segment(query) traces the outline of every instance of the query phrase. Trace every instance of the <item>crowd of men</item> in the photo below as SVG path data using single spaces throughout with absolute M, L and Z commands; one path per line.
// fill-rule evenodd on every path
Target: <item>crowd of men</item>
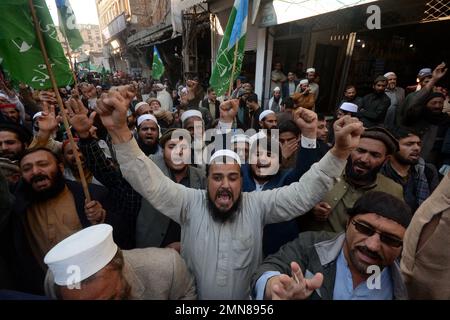
M 265 106 L 251 84 L 239 76 L 231 93 L 221 97 L 194 78 L 173 90 L 168 83 L 123 80 L 119 83 L 96 84 L 85 82 L 58 91 L 65 105 L 59 106 L 56 93 L 51 90 L 34 90 L 22 83 L 15 87 L 4 79 L 0 86 L 0 299 L 348 299 L 450 299 L 450 256 L 446 247 L 450 241 L 450 108 L 448 91 L 439 84 L 448 71 L 445 64 L 419 70 L 417 85 L 403 89 L 397 86 L 397 75 L 391 71 L 374 79 L 373 92 L 359 98 L 355 85 L 348 85 L 331 118 L 315 112 L 316 104 L 328 89 L 320 87 L 319 75 L 314 68 L 283 73 L 280 62 L 271 73 L 272 95 Z M 64 126 L 64 118 L 68 118 L 69 128 Z

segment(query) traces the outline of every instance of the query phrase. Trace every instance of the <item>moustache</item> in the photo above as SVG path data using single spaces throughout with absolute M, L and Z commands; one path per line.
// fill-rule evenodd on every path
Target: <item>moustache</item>
M 364 169 L 369 170 L 371 170 L 370 166 L 369 166 L 361 161 L 357 160 L 358 161 L 353 162 L 353 167 L 357 166 Z
M 41 174 L 33 176 L 30 180 L 31 185 L 32 184 L 36 182 L 42 181 L 46 179 L 50 180 L 49 176 L 42 174 Z
M 360 252 L 369 257 L 373 259 L 380 260 L 381 262 L 382 258 L 378 253 L 377 253 L 370 250 L 365 246 L 358 246 L 357 248 Z

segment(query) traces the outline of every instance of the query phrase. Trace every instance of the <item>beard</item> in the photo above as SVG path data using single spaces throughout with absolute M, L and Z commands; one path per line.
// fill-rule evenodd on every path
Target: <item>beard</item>
M 144 154 L 148 156 L 157 152 L 158 148 L 158 143 L 156 140 L 154 144 L 150 145 L 144 143 L 140 137 L 137 140 L 138 144 L 140 148 L 144 153 Z
M 357 251 L 359 251 L 370 258 L 378 260 L 380 262 L 376 265 L 382 270 L 385 267 L 382 263 L 383 259 L 378 253 L 370 250 L 365 246 L 358 246 L 354 248 L 349 250 L 349 257 L 352 264 L 358 272 L 362 275 L 366 277 L 368 277 L 370 274 L 367 273 L 367 269 L 370 265 L 362 261 L 357 258 Z
M 0 151 L 0 157 L 2 158 L 6 158 L 12 161 L 16 161 L 20 159 L 20 155 L 16 153 L 12 152 Z
M 349 159 L 346 166 L 345 171 L 346 177 L 348 181 L 357 186 L 362 186 L 369 185 L 375 182 L 377 178 L 377 175 L 382 166 L 382 165 L 371 169 L 363 163 L 359 161 L 354 162 L 350 159 Z M 354 171 L 353 168 L 354 165 L 357 165 L 369 171 L 364 174 L 359 174 Z
M 419 159 L 414 160 L 410 160 L 406 158 L 405 158 L 397 152 L 393 154 L 393 155 L 397 162 L 398 162 L 402 165 L 416 165 L 419 161 Z
M 63 191 L 66 185 L 64 177 L 61 171 L 59 169 L 52 180 L 48 175 L 37 175 L 32 178 L 29 183 L 23 179 L 23 186 L 22 186 L 24 193 L 26 199 L 30 199 L 32 203 L 43 202 L 55 197 Z M 32 182 L 39 181 L 46 178 L 52 181 L 52 185 L 48 188 L 44 190 L 40 191 L 35 191 L 32 186 Z
M 211 200 L 211 196 L 209 190 L 207 189 L 208 208 L 212 217 L 214 221 L 222 223 L 224 223 L 227 221 L 233 221 L 236 216 L 237 211 L 240 209 L 242 200 L 240 194 L 238 199 L 234 202 L 231 208 L 227 210 L 223 210 L 223 209 L 217 207 L 215 203 Z M 218 191 L 217 189 L 217 195 L 219 192 L 224 192 L 228 193 L 232 200 L 232 195 L 230 191 L 224 190 L 219 189 Z

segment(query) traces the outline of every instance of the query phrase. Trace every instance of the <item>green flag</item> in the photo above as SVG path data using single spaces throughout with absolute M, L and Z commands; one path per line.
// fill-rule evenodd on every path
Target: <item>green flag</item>
M 2 21 L 0 24 L 0 62 L 5 72 L 15 82 L 22 82 L 27 84 L 36 89 L 47 89 L 52 87 L 40 48 L 38 39 L 36 35 L 31 13 L 27 0 L 0 0 L 0 8 L 2 15 Z M 39 20 L 42 33 L 52 69 L 59 87 L 64 87 L 72 83 L 73 79 L 67 59 L 57 38 L 57 33 L 47 6 L 44 0 L 33 0 L 34 6 Z
M 69 0 L 56 0 L 57 12 L 58 10 L 59 27 L 62 33 L 67 39 L 69 43 L 71 49 L 74 50 L 78 48 L 83 44 L 83 40 L 81 36 L 80 32 L 77 27 L 75 16 L 70 4 Z
M 156 46 L 154 46 L 153 54 L 152 73 L 152 78 L 155 79 L 160 79 L 164 73 L 165 70 L 164 65 L 161 58 Z
M 217 95 L 220 96 L 226 93 L 229 89 L 231 77 L 233 82 L 236 79 L 240 72 L 244 56 L 245 42 L 247 27 L 248 5 L 248 0 L 235 0 L 233 8 L 232 8 L 225 32 L 221 41 L 216 60 L 210 79 L 210 85 L 214 88 Z M 233 73 L 233 63 L 236 66 Z M 236 54 L 236 62 L 235 59 L 235 52 Z

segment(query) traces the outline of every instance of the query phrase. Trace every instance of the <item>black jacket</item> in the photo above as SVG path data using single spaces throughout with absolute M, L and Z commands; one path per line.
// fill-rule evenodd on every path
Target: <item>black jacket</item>
M 32 253 L 26 233 L 26 219 L 27 209 L 31 204 L 29 200 L 25 198 L 22 185 L 19 181 L 15 194 L 16 200 L 11 214 L 8 219 L 8 224 L 5 231 L 10 244 L 6 255 L 11 267 L 15 290 L 36 294 L 44 294 L 43 286 L 46 269 L 44 271 Z M 87 219 L 84 210 L 84 196 L 81 184 L 77 182 L 66 180 L 66 185 L 73 195 L 78 216 L 83 229 L 91 225 Z M 111 202 L 107 197 L 107 190 L 103 187 L 91 184 L 88 187 L 92 198 L 100 202 L 107 213 L 107 217 L 105 223 L 110 223 L 111 216 L 108 217 L 108 210 L 111 206 Z

